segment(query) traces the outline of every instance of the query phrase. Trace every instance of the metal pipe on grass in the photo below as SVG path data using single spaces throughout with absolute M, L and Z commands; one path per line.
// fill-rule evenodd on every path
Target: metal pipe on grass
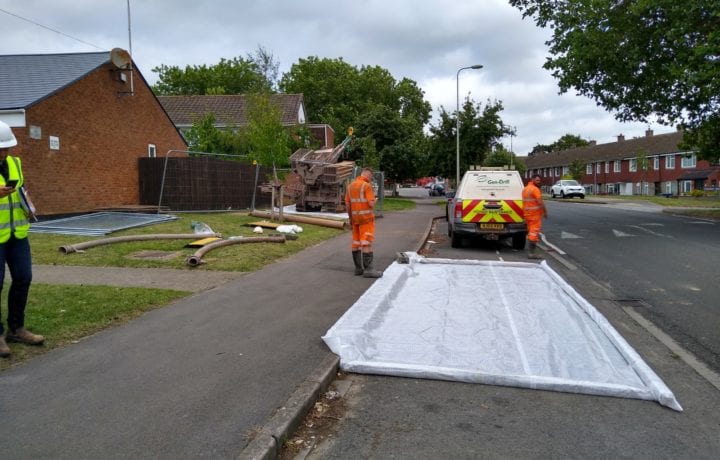
M 77 252 L 81 252 L 85 249 L 97 246 L 105 245 L 123 242 L 156 240 L 181 239 L 192 239 L 194 240 L 211 237 L 222 237 L 221 233 L 192 233 L 188 234 L 157 234 L 131 235 L 116 237 L 112 237 L 89 241 L 72 245 L 67 245 L 59 247 L 59 252 L 66 254 Z
M 274 237 L 246 237 L 223 240 L 213 242 L 206 245 L 197 250 L 193 255 L 189 256 L 186 260 L 187 264 L 193 267 L 200 265 L 202 262 L 202 257 L 208 252 L 217 248 L 237 244 L 260 243 L 268 242 L 266 243 L 285 243 L 286 239 L 284 236 L 276 236 Z

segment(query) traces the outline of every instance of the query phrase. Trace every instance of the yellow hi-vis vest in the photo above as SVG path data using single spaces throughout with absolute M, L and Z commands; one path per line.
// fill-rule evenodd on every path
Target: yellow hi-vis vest
M 23 184 L 23 178 L 20 158 L 7 155 L 6 161 L 8 166 L 8 180 L 16 180 L 18 181 L 14 192 L 7 196 L 0 198 L 0 244 L 8 241 L 12 233 L 18 239 L 26 238 L 29 230 L 30 224 L 21 204 L 21 199 L 18 191 Z M 6 186 L 5 179 L 0 175 L 0 186 Z

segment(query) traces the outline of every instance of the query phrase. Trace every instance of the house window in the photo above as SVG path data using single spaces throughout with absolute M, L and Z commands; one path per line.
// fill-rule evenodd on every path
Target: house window
M 568 166 L 564 166 L 562 170 L 563 170 L 563 176 L 568 175 L 569 175 L 569 168 Z
M 596 173 L 599 174 L 601 173 L 601 162 L 598 162 L 596 165 Z
M 666 169 L 675 169 L 675 156 L 673 155 L 668 155 L 667 157 L 666 155 L 665 161 L 666 165 L 665 166 Z
M 555 167 L 554 171 L 554 175 L 557 177 L 560 176 L 560 169 L 559 167 Z
M 659 164 L 660 164 L 660 160 L 659 156 L 655 156 L 654 158 L 653 156 L 653 170 L 658 170 L 660 169 Z
M 681 168 L 692 168 L 696 167 L 696 158 L 695 154 L 689 154 L 685 155 L 681 155 Z
M 668 181 L 668 182 L 665 183 L 665 193 L 670 194 L 672 194 L 672 183 Z
M 604 171 L 606 174 L 609 173 L 610 169 L 610 163 L 611 162 L 607 161 L 605 163 L 605 169 Z
M 586 167 L 586 174 L 591 175 L 592 175 L 593 170 L 592 168 L 592 164 L 587 164 Z
M 683 193 L 690 193 L 692 190 L 692 181 L 683 181 L 682 184 L 682 189 Z
M 637 170 L 637 159 L 634 158 L 629 160 L 629 171 L 632 172 L 636 172 Z
M 156 156 L 156 145 L 154 144 L 148 144 L 148 157 L 153 158 L 157 157 Z
M 614 164 L 613 172 L 617 173 L 621 172 L 621 162 L 620 160 L 616 160 L 615 159 Z

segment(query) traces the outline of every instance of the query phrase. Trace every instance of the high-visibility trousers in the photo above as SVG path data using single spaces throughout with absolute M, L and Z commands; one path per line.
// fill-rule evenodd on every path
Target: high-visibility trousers
M 372 222 L 357 225 L 353 224 L 352 227 L 352 251 L 358 250 L 364 247 L 371 246 L 374 240 L 375 228 L 375 221 L 370 221 Z
M 530 214 L 526 213 L 525 218 L 528 230 L 528 234 L 527 237 L 529 241 L 534 242 L 538 242 L 542 227 L 542 213 L 534 214 L 535 213 Z

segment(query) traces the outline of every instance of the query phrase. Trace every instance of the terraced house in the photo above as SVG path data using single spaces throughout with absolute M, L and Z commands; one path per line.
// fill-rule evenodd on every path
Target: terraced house
M 543 152 L 531 154 L 525 159 L 527 179 L 537 172 L 542 176 L 542 186 L 547 188 L 562 178 L 570 178 L 570 165 L 579 162 L 584 168 L 584 173 L 579 181 L 585 188 L 587 193 L 598 194 L 637 195 L 662 195 L 674 196 L 691 194 L 693 190 L 718 191 L 720 176 L 720 167 L 717 160 L 712 163 L 705 160 L 698 160 L 695 152 L 682 150 L 679 146 L 684 135 L 680 130 L 670 133 L 655 135 L 652 130 L 647 130 L 644 137 L 625 139 L 623 135 L 619 135 L 616 142 L 601 144 L 592 143 L 588 146 L 552 152 Z

